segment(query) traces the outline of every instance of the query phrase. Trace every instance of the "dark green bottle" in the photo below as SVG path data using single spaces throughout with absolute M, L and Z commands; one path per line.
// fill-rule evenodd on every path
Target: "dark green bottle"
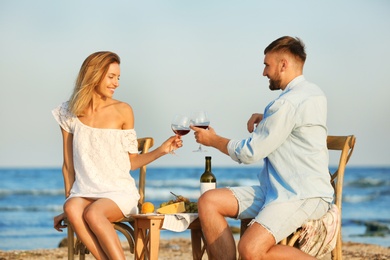
M 205 159 L 205 170 L 203 174 L 201 175 L 200 180 L 200 188 L 201 194 L 202 194 L 208 190 L 217 188 L 216 187 L 216 178 L 212 172 L 211 169 L 211 156 L 206 156 Z

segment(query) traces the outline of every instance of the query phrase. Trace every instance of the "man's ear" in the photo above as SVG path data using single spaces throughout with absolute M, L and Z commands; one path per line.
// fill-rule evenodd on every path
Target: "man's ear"
M 283 58 L 285 57 L 281 58 L 279 64 L 279 68 L 280 72 L 285 72 L 287 69 L 289 65 L 289 61 L 285 58 Z

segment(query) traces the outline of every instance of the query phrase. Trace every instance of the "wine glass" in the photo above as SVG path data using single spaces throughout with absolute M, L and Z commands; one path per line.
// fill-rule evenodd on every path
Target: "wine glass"
M 187 116 L 181 115 L 175 115 L 172 120 L 171 124 L 171 128 L 175 134 L 180 135 L 178 136 L 183 136 L 189 133 L 190 131 L 190 120 Z M 175 154 L 172 150 L 171 154 Z
M 209 116 L 208 118 L 207 112 L 203 111 L 196 111 L 198 112 L 193 112 L 191 115 L 191 124 L 197 127 L 201 128 L 206 129 L 209 127 L 210 121 Z M 208 152 L 205 150 L 203 150 L 201 144 L 200 144 L 198 149 L 193 151 L 194 152 Z

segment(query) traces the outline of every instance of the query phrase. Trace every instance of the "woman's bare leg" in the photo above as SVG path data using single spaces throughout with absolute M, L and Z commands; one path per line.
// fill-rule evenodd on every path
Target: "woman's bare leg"
M 108 258 L 103 249 L 100 245 L 98 240 L 87 224 L 84 219 L 84 212 L 87 207 L 94 201 L 89 199 L 83 198 L 71 198 L 64 204 L 64 211 L 74 230 L 78 237 L 96 259 L 108 259 Z
M 124 217 L 122 212 L 119 208 L 116 203 L 109 199 L 102 198 L 95 201 L 87 207 L 84 213 L 84 218 L 90 228 L 99 242 L 100 245 L 109 259 L 115 259 L 119 260 L 125 258 L 124 252 L 118 236 L 113 226 L 112 222 L 120 220 Z

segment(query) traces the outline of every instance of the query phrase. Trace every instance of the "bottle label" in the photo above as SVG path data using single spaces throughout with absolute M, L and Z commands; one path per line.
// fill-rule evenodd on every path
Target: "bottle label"
M 206 182 L 208 183 L 202 182 L 204 183 L 200 183 L 200 187 L 201 193 L 202 194 L 207 191 L 211 189 L 215 189 L 216 187 L 216 183 L 214 182 Z

